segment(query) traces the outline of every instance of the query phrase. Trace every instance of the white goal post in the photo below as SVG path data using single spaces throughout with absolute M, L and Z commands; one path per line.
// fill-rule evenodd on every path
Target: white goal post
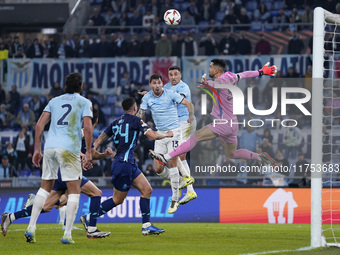
M 324 76 L 324 65 L 326 56 L 330 67 L 327 69 L 331 74 L 331 78 L 328 79 L 332 84 L 329 88 L 332 97 L 334 97 L 333 91 L 333 82 L 338 82 L 334 76 L 335 69 L 335 54 L 340 53 L 334 51 L 335 37 L 338 33 L 338 27 L 340 27 L 340 16 L 329 12 L 317 6 L 314 11 L 313 38 L 313 72 L 312 95 L 312 138 L 311 143 L 312 149 L 311 160 L 311 164 L 319 165 L 328 164 L 333 164 L 336 159 L 330 155 L 330 162 L 324 162 L 323 153 L 323 143 L 324 103 Z M 338 239 L 340 236 L 337 236 L 335 230 L 339 228 L 339 213 L 335 214 L 339 208 L 332 207 L 335 196 L 332 195 L 332 192 L 339 192 L 332 190 L 333 182 L 332 184 L 333 177 L 329 180 L 330 185 L 326 192 L 330 193 L 329 197 L 330 205 L 330 209 L 327 208 L 327 212 L 331 217 L 327 219 L 327 227 L 333 237 L 325 237 L 323 227 L 323 213 L 327 213 L 323 208 L 323 185 L 322 172 L 315 171 L 311 173 L 311 247 L 314 248 L 324 246 L 339 246 Z M 325 43 L 333 32 L 332 44 L 331 50 L 325 50 Z M 331 121 L 330 128 L 332 137 L 333 134 L 333 125 Z M 334 111 L 333 106 L 331 106 L 331 119 Z M 333 142 L 331 137 L 330 143 Z M 334 151 L 331 149 L 330 154 Z

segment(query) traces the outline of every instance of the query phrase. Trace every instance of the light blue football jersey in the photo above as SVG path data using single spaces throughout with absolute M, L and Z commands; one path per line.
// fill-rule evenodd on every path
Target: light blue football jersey
M 53 148 L 61 148 L 70 151 L 78 156 L 80 154 L 81 146 L 81 137 L 82 119 L 86 116 L 93 117 L 92 112 L 92 105 L 91 101 L 83 97 L 76 93 L 72 94 L 65 94 L 58 97 L 52 99 L 45 108 L 44 111 L 51 113 L 51 121 L 49 130 L 47 136 L 45 145 L 44 149 Z
M 190 102 L 191 102 L 191 92 L 189 86 L 181 80 L 179 83 L 173 86 L 172 87 L 171 82 L 169 82 L 166 84 L 164 86 L 165 89 L 172 90 L 173 92 L 177 92 L 179 94 L 183 96 Z M 185 105 L 181 104 L 178 104 L 177 106 L 178 116 L 180 121 L 187 121 L 189 117 L 189 113 L 188 109 Z
M 163 89 L 163 94 L 159 97 L 154 96 L 153 91 L 149 91 L 142 99 L 142 102 L 140 108 L 144 110 L 149 108 L 152 113 L 152 117 L 155 123 L 157 129 L 163 131 L 171 130 L 179 127 L 179 120 L 177 110 L 177 104 L 180 104 L 184 98 L 184 97 L 177 93 L 170 91 L 172 90 Z

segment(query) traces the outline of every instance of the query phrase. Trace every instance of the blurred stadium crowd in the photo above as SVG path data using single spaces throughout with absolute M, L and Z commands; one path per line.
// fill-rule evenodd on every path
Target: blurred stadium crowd
M 61 35 L 53 35 L 46 37 L 35 38 L 29 35 L 21 38 L 10 34 L 0 36 L 0 59 L 13 58 L 66 58 L 130 56 L 178 56 L 213 55 L 218 54 L 229 55 L 264 54 L 277 53 L 272 47 L 270 41 L 275 41 L 275 37 L 266 38 L 267 33 L 274 30 L 282 32 L 283 38 L 287 41 L 284 50 L 278 53 L 299 54 L 304 53 L 307 44 L 311 44 L 309 38 L 304 40 L 299 35 L 302 30 L 311 30 L 313 19 L 313 8 L 318 5 L 334 13 L 340 13 L 340 4 L 333 0 L 319 1 L 271 1 L 219 1 L 199 0 L 185 1 L 181 0 L 173 1 L 168 0 L 162 1 L 127 1 L 103 0 L 100 5 L 93 5 L 87 24 L 77 28 L 78 32 Z M 182 14 L 181 27 L 169 28 L 164 22 L 162 17 L 165 10 L 176 7 Z M 254 31 L 262 31 L 253 37 Z

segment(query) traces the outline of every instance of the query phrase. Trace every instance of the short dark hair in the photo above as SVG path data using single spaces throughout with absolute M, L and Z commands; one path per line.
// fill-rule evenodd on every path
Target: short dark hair
M 94 108 L 93 107 L 93 112 L 92 125 L 94 125 L 98 118 L 98 110 Z
M 136 102 L 136 100 L 132 97 L 127 97 L 129 98 L 125 98 L 122 102 L 122 107 L 124 111 L 128 111 L 129 110 L 133 107 Z
M 64 88 L 65 93 L 81 93 L 82 77 L 80 73 L 72 73 L 68 75 L 65 80 L 65 90 Z
M 211 62 L 216 66 L 220 67 L 224 71 L 226 67 L 226 62 L 222 59 L 212 59 Z
M 161 79 L 162 82 L 162 76 L 160 74 L 154 73 L 156 74 L 153 74 L 150 76 L 149 83 L 151 83 L 151 81 L 155 79 L 156 80 Z
M 181 72 L 181 68 L 178 66 L 171 66 L 168 70 L 168 71 L 173 70 L 179 70 L 177 71 Z

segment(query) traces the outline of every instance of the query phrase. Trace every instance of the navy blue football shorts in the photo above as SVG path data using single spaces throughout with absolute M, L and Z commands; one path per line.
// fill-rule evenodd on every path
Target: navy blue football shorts
M 119 159 L 115 159 L 113 162 L 111 167 L 112 175 L 111 183 L 113 184 L 114 188 L 120 191 L 125 192 L 129 191 L 132 185 L 134 179 L 138 177 L 142 172 L 141 171 L 138 167 L 137 163 L 133 160 L 133 162 L 127 162 Z
M 60 173 L 60 171 L 58 171 L 58 179 L 56 180 L 55 181 L 54 185 L 52 189 L 52 190 L 56 190 L 57 191 L 62 190 L 64 194 L 67 189 L 67 187 L 66 182 L 62 181 Z M 81 187 L 86 184 L 89 180 L 89 179 L 85 178 L 87 177 L 82 176 L 81 184 L 80 187 Z

